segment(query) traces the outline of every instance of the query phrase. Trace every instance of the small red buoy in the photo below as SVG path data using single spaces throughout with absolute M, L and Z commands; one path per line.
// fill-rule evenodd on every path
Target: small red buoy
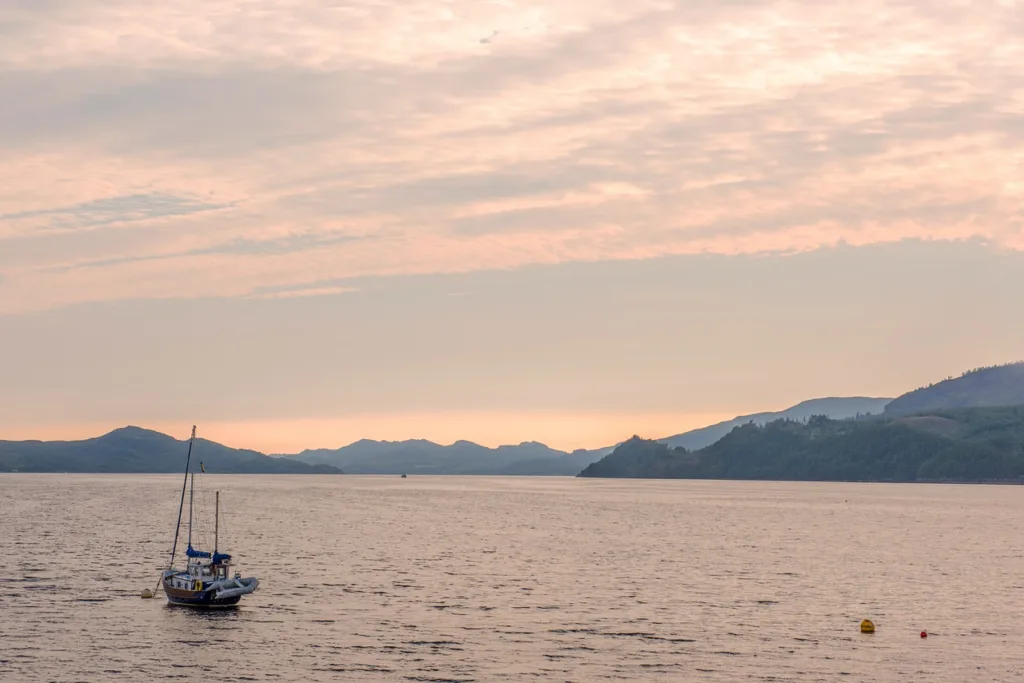
M 928 635 L 926 631 L 921 631 L 920 633 L 920 637 L 923 639 L 928 637 Z

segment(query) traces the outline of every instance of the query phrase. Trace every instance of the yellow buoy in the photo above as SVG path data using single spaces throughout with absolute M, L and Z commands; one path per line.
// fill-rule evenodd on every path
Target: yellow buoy
M 147 588 L 142 590 L 141 594 L 141 598 L 146 599 L 153 598 L 154 594 L 152 590 L 151 590 Z
M 861 622 L 860 627 L 861 633 L 868 634 L 873 634 L 875 631 L 875 626 L 871 620 L 866 619 Z

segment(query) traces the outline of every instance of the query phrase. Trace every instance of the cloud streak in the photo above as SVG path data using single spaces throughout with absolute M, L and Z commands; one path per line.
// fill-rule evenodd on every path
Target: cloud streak
M 0 8 L 0 97 L 0 315 L 108 299 L 249 296 L 268 291 L 318 291 L 324 283 L 371 276 L 516 268 L 532 264 L 657 257 L 671 254 L 793 252 L 837 244 L 982 238 L 1004 249 L 1024 249 L 1024 10 L 1020 2 L 942 3 L 870 0 L 847 7 L 770 0 L 730 2 L 491 2 L 319 3 L 279 0 L 253 5 L 235 0 L 181 2 L 33 0 Z

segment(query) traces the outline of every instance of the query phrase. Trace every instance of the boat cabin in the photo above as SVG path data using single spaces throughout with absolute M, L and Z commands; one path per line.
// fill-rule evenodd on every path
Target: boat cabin
M 229 572 L 231 565 L 231 555 L 214 551 L 213 553 L 196 550 L 190 545 L 186 551 L 188 562 L 186 571 L 176 574 L 171 580 L 172 587 L 189 589 L 196 581 L 211 582 L 229 578 Z

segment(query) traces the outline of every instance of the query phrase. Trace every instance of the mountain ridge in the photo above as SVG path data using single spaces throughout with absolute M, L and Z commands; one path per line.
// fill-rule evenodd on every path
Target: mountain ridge
M 597 457 L 584 456 L 555 449 L 536 441 L 524 441 L 517 444 L 506 444 L 491 448 L 466 440 L 457 440 L 447 446 L 423 439 L 414 439 L 403 441 L 381 441 L 362 439 L 337 449 L 307 449 L 291 457 L 312 464 L 331 464 L 351 474 L 415 474 L 573 476 Z
M 870 397 L 855 396 L 853 397 L 827 397 L 808 399 L 780 411 L 769 411 L 739 416 L 735 418 L 672 436 L 656 439 L 660 442 L 673 447 L 683 447 L 689 450 L 696 450 L 710 445 L 726 435 L 735 427 L 751 422 L 762 424 L 778 419 L 807 419 L 814 415 L 825 415 L 834 419 L 842 419 L 855 417 L 859 414 L 876 414 L 894 399 Z
M 0 441 L 0 472 L 151 473 L 175 473 L 183 470 L 187 453 L 187 441 L 154 430 L 128 425 L 95 437 L 77 440 L 47 441 L 36 440 L 16 441 Z M 288 459 L 276 458 L 248 449 L 236 449 L 202 438 L 197 438 L 193 455 L 204 463 L 208 472 L 266 474 L 342 474 L 341 470 L 332 466 L 310 464 Z
M 299 453 L 267 455 L 254 450 L 233 448 L 198 438 L 200 449 L 210 451 L 205 462 L 224 471 L 244 472 L 390 474 L 574 475 L 601 471 L 602 467 L 591 467 L 616 454 L 626 444 L 636 445 L 636 437 L 611 447 L 565 452 L 532 440 L 490 448 L 465 439 L 444 445 L 425 439 L 390 441 L 362 439 L 338 448 L 307 449 Z M 989 407 L 1010 400 L 1024 405 L 1024 361 L 972 370 L 891 399 L 860 396 L 807 399 L 781 411 L 754 413 L 653 441 L 677 454 L 700 452 L 713 447 L 738 430 L 750 436 L 750 429 L 781 422 L 808 423 L 822 419 L 859 422 L 869 415 L 909 429 L 914 433 L 956 440 L 970 431 L 959 419 L 938 412 L 966 407 Z M 0 441 L 0 471 L 97 471 L 150 472 L 179 471 L 183 440 L 130 424 L 94 438 L 72 441 Z M 664 451 L 647 449 L 646 453 L 661 467 Z M 913 412 L 921 406 L 929 407 L 923 414 Z M 837 426 L 832 434 L 843 432 Z M 621 451 L 614 461 L 621 461 Z
M 904 416 L 934 410 L 980 407 L 992 407 L 1014 405 L 1024 405 L 1024 360 L 992 366 L 981 367 L 966 371 L 957 377 L 951 377 L 905 393 L 890 402 L 886 407 L 885 414 L 889 416 Z
M 806 481 L 937 482 L 972 483 L 985 482 L 1024 483 L 1024 406 L 956 409 L 925 416 L 928 420 L 879 416 L 852 420 L 831 420 L 820 416 L 805 423 L 781 419 L 762 425 L 748 423 L 731 431 L 727 436 L 702 450 L 690 451 L 634 436 L 610 455 L 584 469 L 579 477 L 721 479 Z
M 859 415 L 840 421 L 816 414 L 805 421 L 782 417 L 759 424 L 752 420 L 735 426 L 720 439 L 695 450 L 674 446 L 661 440 L 649 440 L 634 436 L 599 461 L 585 467 L 579 477 L 705 478 L 864 481 L 1024 481 L 1024 362 L 976 369 L 906 393 L 888 403 L 880 415 Z
M 616 446 L 594 449 L 559 450 L 535 440 L 525 440 L 515 444 L 504 444 L 491 448 L 462 438 L 446 445 L 426 439 L 390 440 L 359 439 L 343 447 L 306 449 L 298 453 L 276 453 L 266 454 L 250 449 L 234 449 L 199 437 L 196 442 L 230 450 L 250 457 L 268 457 L 280 461 L 304 463 L 313 467 L 325 466 L 351 474 L 435 474 L 517 476 L 574 476 L 589 465 L 614 451 Z M 125 439 L 149 438 L 169 448 L 172 443 L 183 444 L 188 443 L 157 431 L 128 424 L 99 436 L 80 440 L 56 441 L 29 440 L 14 442 L 0 441 L 0 472 L 18 468 L 4 461 L 5 443 L 10 456 L 10 445 L 48 444 L 56 448 L 86 447 L 100 443 L 100 439 L 118 437 Z M 858 397 L 830 397 L 804 401 L 783 411 L 756 413 L 683 433 L 666 439 L 686 439 L 693 435 L 702 438 L 725 425 L 787 414 L 808 404 L 862 400 Z M 71 465 L 72 470 L 52 463 L 47 471 L 83 471 L 80 465 Z M 123 466 L 128 471 L 147 471 L 136 464 Z M 25 472 L 31 467 L 22 460 Z M 97 467 L 106 468 L 110 466 L 100 463 Z M 871 401 L 884 399 L 862 399 Z

